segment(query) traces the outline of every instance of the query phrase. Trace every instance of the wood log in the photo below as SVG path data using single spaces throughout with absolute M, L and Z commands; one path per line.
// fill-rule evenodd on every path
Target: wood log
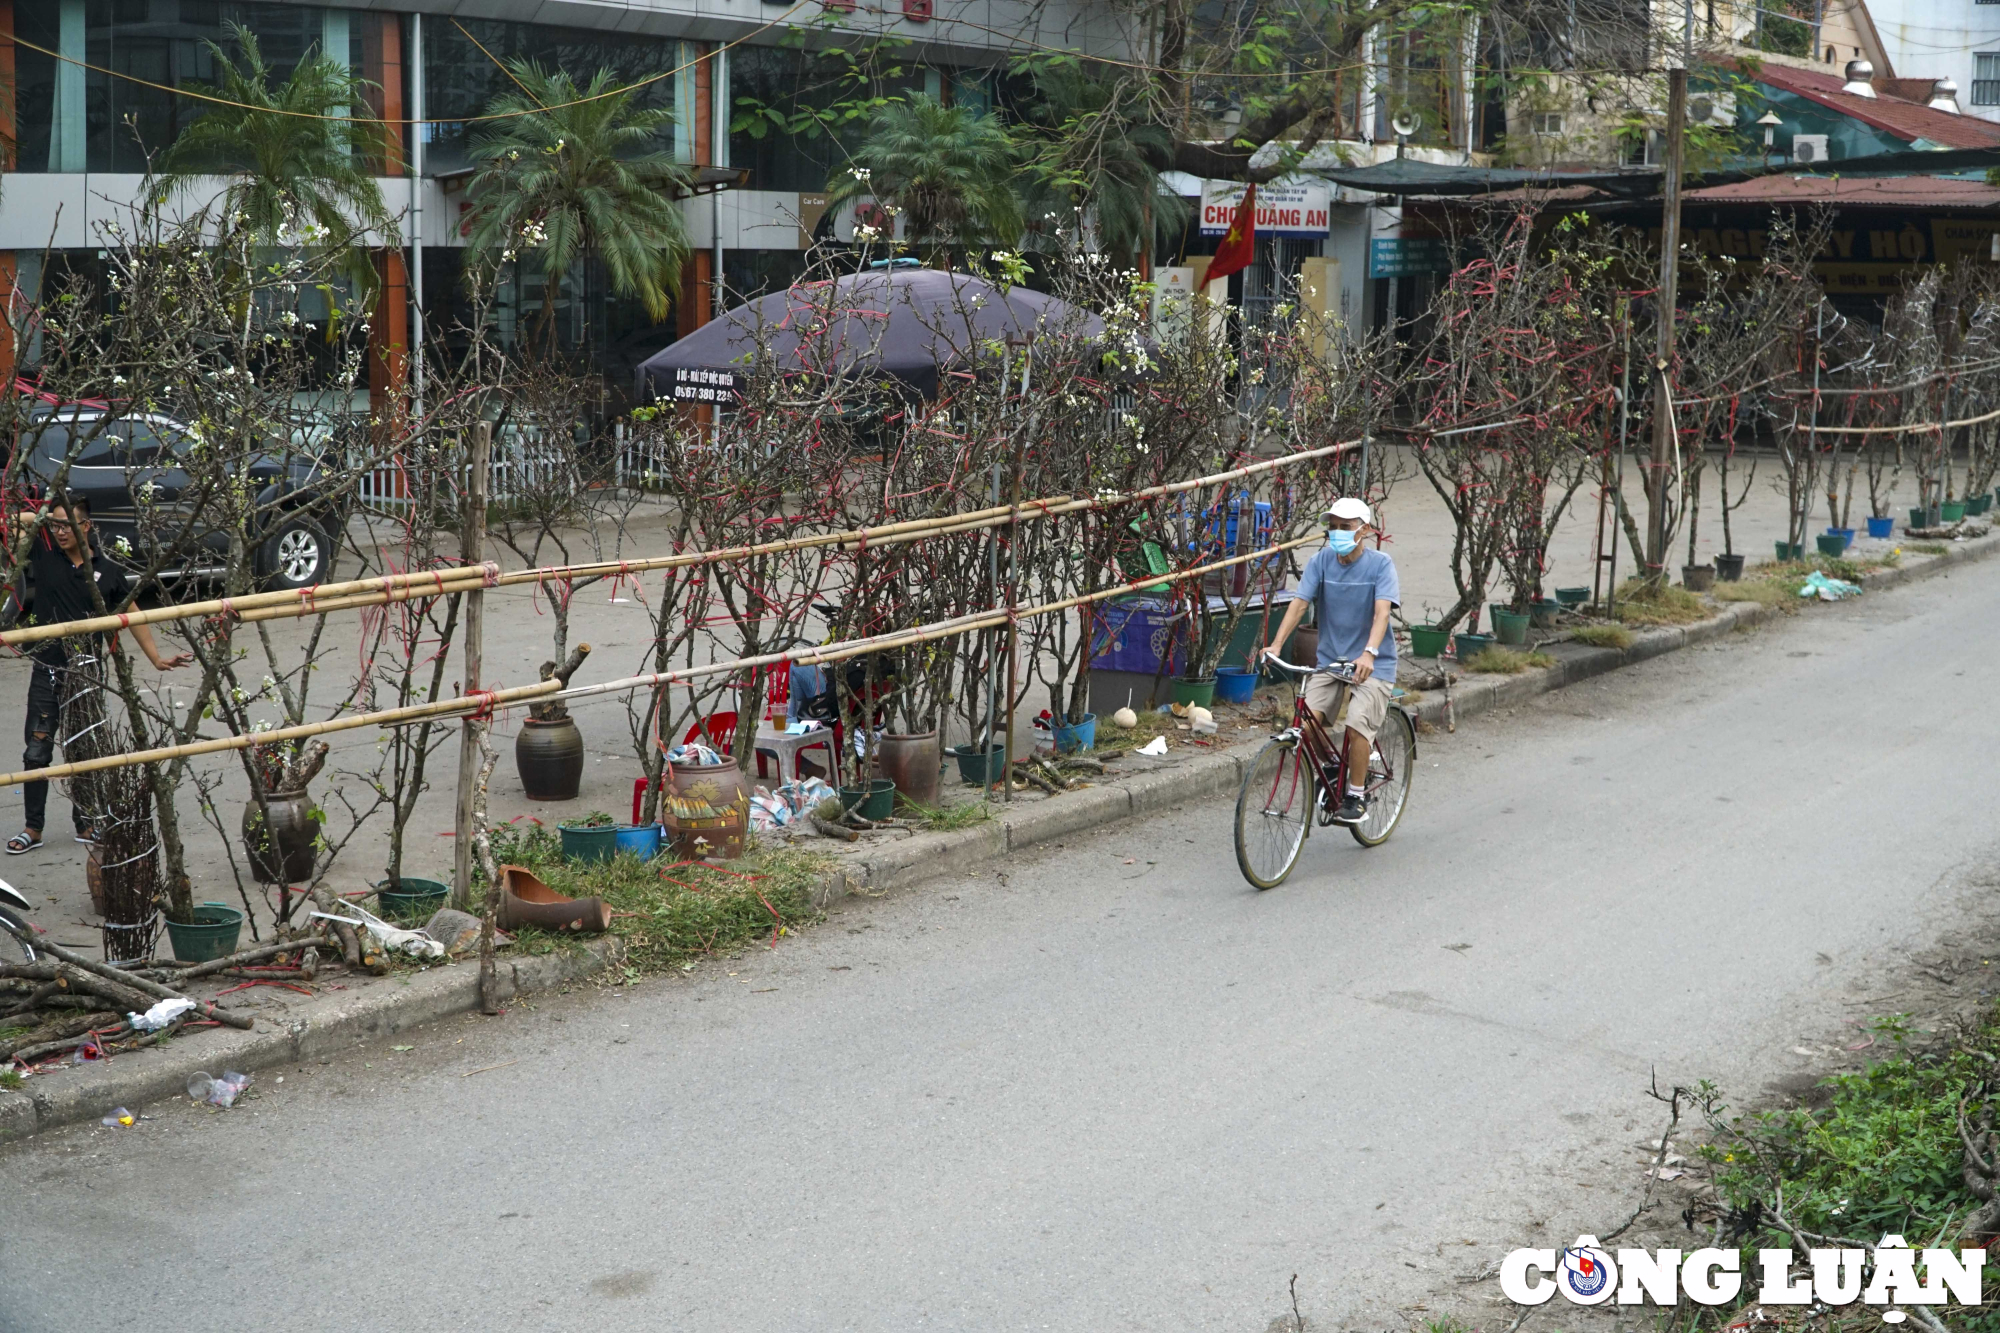
M 27 1051 L 54 1041 L 58 1041 L 124 1022 L 122 1014 L 100 1010 L 53 1020 L 10 1041 L 0 1041 L 0 1060 L 12 1059 Z
M 109 1029 L 129 1030 L 126 1023 L 112 1015 L 106 1015 L 113 1022 L 95 1023 L 81 1033 L 64 1038 L 18 1049 L 10 1058 L 21 1061 L 31 1061 L 93 1043 L 101 1045 L 114 1039 L 118 1033 Z
M 0 917 L 0 929 L 7 929 L 34 945 L 37 949 L 111 984 L 141 991 L 158 999 L 176 999 L 191 998 L 135 974 L 122 971 L 86 958 L 53 942 L 45 941 L 38 944 L 29 936 L 25 928 L 16 928 L 5 917 Z M 253 1020 L 245 1016 L 220 1009 L 212 1003 L 197 1002 L 197 1010 L 204 1017 L 244 1030 L 252 1030 Z
M 815 812 L 811 812 L 808 816 L 815 831 L 824 836 L 832 839 L 850 843 L 858 841 L 859 835 L 855 830 L 845 827 L 823 818 Z
M 223 958 L 177 970 L 166 979 L 171 983 L 179 984 L 191 979 L 262 961 L 284 953 L 328 945 L 330 941 L 326 935 L 316 935 L 299 939 L 263 945 L 240 951 Z M 338 909 L 321 902 L 319 910 L 332 911 Z

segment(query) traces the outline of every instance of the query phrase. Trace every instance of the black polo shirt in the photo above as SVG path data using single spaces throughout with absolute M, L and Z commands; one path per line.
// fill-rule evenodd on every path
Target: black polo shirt
M 25 623 L 32 625 L 62 623 L 95 617 L 100 614 L 88 580 L 93 576 L 107 612 L 118 610 L 130 594 L 130 581 L 124 570 L 101 554 L 94 554 L 86 567 L 77 565 L 44 534 L 36 538 L 26 568 L 33 580 L 32 610 Z M 66 660 L 65 645 L 75 640 L 57 639 L 38 643 L 32 651 L 36 662 L 60 668 Z

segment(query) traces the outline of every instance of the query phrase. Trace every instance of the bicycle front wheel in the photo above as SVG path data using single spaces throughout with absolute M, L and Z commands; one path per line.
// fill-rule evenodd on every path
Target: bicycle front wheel
M 1355 840 L 1364 846 L 1373 847 L 1385 842 L 1395 828 L 1406 806 L 1415 762 L 1414 730 L 1408 715 L 1397 708 L 1391 708 L 1376 738 L 1371 754 L 1367 786 L 1368 800 L 1367 813 L 1360 823 L 1348 826 Z
M 1294 739 L 1273 739 L 1260 749 L 1245 775 L 1236 808 L 1235 845 L 1240 871 L 1258 889 L 1271 889 L 1283 881 L 1295 866 L 1308 833 L 1314 807 L 1316 782 L 1311 764 L 1304 760 Z

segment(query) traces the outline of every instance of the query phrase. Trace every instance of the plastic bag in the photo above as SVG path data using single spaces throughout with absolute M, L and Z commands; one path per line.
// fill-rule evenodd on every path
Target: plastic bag
M 187 1092 L 191 1099 L 226 1109 L 230 1108 L 250 1083 L 250 1076 L 236 1071 L 227 1071 L 219 1078 L 213 1078 L 205 1072 L 198 1071 L 188 1079 Z
M 183 1015 L 196 1007 L 194 1001 L 186 998 L 162 999 L 142 1014 L 128 1012 L 128 1020 L 135 1031 L 156 1032 L 168 1026 Z

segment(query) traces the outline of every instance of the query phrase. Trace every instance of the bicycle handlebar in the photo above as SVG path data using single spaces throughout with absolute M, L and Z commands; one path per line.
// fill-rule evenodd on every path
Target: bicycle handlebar
M 1327 674 L 1352 684 L 1354 663 L 1350 661 L 1337 661 L 1325 667 L 1304 667 L 1288 662 L 1274 654 L 1267 651 L 1264 659 L 1284 670 L 1300 675 Z

